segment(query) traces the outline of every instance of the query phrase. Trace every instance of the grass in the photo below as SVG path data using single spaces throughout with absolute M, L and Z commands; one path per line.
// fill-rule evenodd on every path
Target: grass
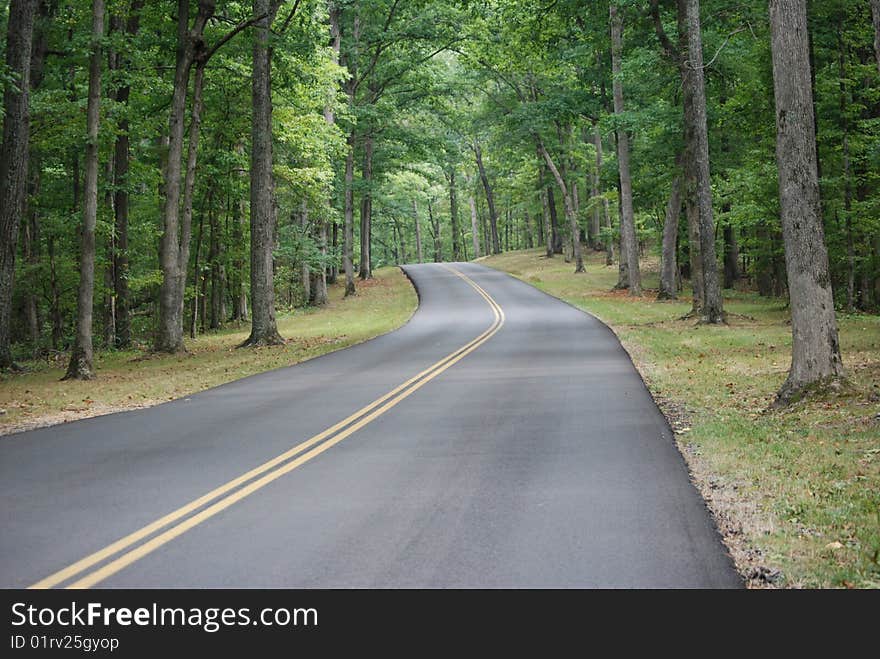
M 374 272 L 375 279 L 359 283 L 357 296 L 344 298 L 344 285 L 329 286 L 329 303 L 326 307 L 279 314 L 278 331 L 289 340 L 283 346 L 246 349 L 235 348 L 249 335 L 249 324 L 200 336 L 188 342 L 186 355 L 160 355 L 134 351 L 107 351 L 96 353 L 97 379 L 88 382 L 60 381 L 67 363 L 62 356 L 52 364 L 45 361 L 24 363 L 27 372 L 0 375 L 0 434 L 122 410 L 148 406 L 186 395 L 253 374 L 289 365 L 364 341 L 397 328 L 409 319 L 417 306 L 417 295 L 404 274 L 398 268 L 384 268 Z
M 681 302 L 655 302 L 658 262 L 649 260 L 642 265 L 646 295 L 636 299 L 613 289 L 618 268 L 605 266 L 602 256 L 590 255 L 586 273 L 578 276 L 562 258 L 544 259 L 541 250 L 525 250 L 482 259 L 485 264 L 510 273 L 600 318 L 617 333 L 675 430 L 679 445 L 740 569 L 752 586 L 880 588 L 880 315 L 839 315 L 840 338 L 845 366 L 854 388 L 842 395 L 801 402 L 783 411 L 767 410 L 784 379 L 790 362 L 791 330 L 784 300 L 767 300 L 747 291 L 725 291 L 725 307 L 730 316 L 727 327 L 698 326 L 693 320 L 679 320 L 689 309 L 690 291 L 684 291 Z

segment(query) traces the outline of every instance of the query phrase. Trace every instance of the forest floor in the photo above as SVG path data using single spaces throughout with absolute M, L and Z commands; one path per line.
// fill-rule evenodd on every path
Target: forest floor
M 162 355 L 138 351 L 96 351 L 97 378 L 91 381 L 60 381 L 66 367 L 66 355 L 60 354 L 56 360 L 24 362 L 25 373 L 0 373 L 0 435 L 12 432 L 125 410 L 150 406 L 254 374 L 289 365 L 364 341 L 397 328 L 410 318 L 417 306 L 417 296 L 405 275 L 396 267 L 376 270 L 372 280 L 358 283 L 358 295 L 344 299 L 344 283 L 328 287 L 329 301 L 328 306 L 278 314 L 278 328 L 283 337 L 290 337 L 284 346 L 241 349 L 235 347 L 248 337 L 249 323 L 205 334 L 187 342 L 187 353 L 179 355 Z
M 577 275 L 563 258 L 545 259 L 542 250 L 526 250 L 480 259 L 483 263 L 509 273 L 600 318 L 616 332 L 674 430 L 680 448 L 741 573 L 752 587 L 880 587 L 880 315 L 839 315 L 840 339 L 846 371 L 854 386 L 846 395 L 799 403 L 784 411 L 769 411 L 774 394 L 785 378 L 790 362 L 791 331 L 785 302 L 742 291 L 725 291 L 728 327 L 701 326 L 680 318 L 690 310 L 690 291 L 684 291 L 679 302 L 655 302 L 659 262 L 649 259 L 641 265 L 646 293 L 638 299 L 611 289 L 617 280 L 617 266 L 605 267 L 603 254 L 589 253 L 586 273 Z

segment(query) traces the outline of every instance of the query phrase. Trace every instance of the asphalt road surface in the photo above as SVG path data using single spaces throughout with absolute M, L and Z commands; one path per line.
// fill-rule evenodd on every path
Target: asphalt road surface
M 239 587 L 326 588 L 737 587 L 741 584 L 659 410 L 612 332 L 593 318 L 509 276 L 477 264 L 405 266 L 420 295 L 420 309 L 403 328 L 363 344 L 297 365 L 254 376 L 159 406 L 17 434 L 0 439 L 0 498 L 4 520 L 0 540 L 0 587 Z

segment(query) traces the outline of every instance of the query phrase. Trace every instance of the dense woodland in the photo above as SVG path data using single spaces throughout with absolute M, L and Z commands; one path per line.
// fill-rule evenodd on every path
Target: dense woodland
M 843 375 L 834 312 L 877 312 L 880 297 L 880 0 L 611 0 L 89 0 L 10 0 L 4 8 L 4 125 L 0 181 L 0 366 L 62 350 L 70 354 L 69 378 L 93 377 L 93 349 L 185 350 L 185 339 L 232 323 L 252 325 L 246 346 L 278 343 L 275 310 L 325 304 L 328 284 L 339 283 L 352 295 L 377 266 L 416 261 L 464 260 L 505 250 L 540 247 L 580 271 L 587 250 L 604 253 L 609 266 L 619 268 L 619 287 L 664 299 L 692 295 L 695 322 L 723 323 L 723 289 L 745 288 L 791 301 L 794 363 L 780 400 Z M 642 290 L 638 258 L 661 256 L 661 290 Z

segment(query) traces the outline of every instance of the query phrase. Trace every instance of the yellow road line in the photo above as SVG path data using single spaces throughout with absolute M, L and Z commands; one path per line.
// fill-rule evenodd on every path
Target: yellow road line
M 392 390 L 333 426 L 272 459 L 115 542 L 30 586 L 33 589 L 53 587 L 83 572 L 191 513 L 206 504 L 257 477 L 261 477 L 164 532 L 73 583 L 69 588 L 86 588 L 98 583 L 190 529 L 311 459 L 346 438 L 407 397 L 491 338 L 504 323 L 504 312 L 483 288 L 455 269 L 444 266 L 472 286 L 489 303 L 495 319 L 488 329 L 474 339 Z M 280 467 L 278 465 L 330 437 L 332 438 Z

